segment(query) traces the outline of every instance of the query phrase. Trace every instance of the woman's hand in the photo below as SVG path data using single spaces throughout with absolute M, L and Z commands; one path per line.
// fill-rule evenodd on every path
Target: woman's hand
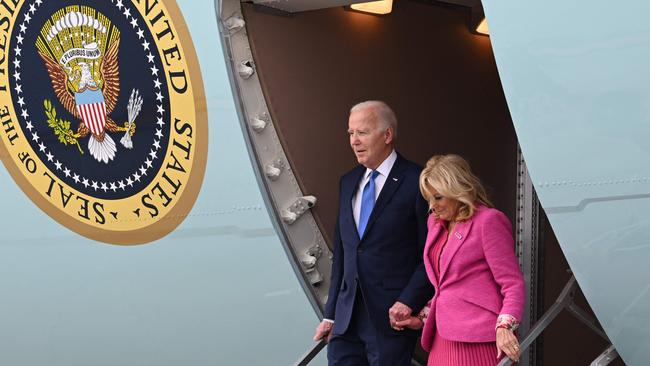
M 511 330 L 503 328 L 497 328 L 496 333 L 497 359 L 501 358 L 502 354 L 504 354 L 512 360 L 514 361 L 518 361 L 520 356 L 520 352 L 519 343 L 517 338 Z
M 413 329 L 414 330 L 418 330 L 422 328 L 424 324 L 422 320 L 417 317 L 413 316 L 410 316 L 410 317 L 404 320 L 396 322 L 390 325 L 396 330 L 402 330 L 405 328 Z

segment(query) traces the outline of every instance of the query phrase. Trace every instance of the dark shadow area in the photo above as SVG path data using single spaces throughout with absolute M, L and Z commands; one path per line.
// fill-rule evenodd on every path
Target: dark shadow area
M 435 5 L 412 1 L 399 1 L 390 15 L 381 17 L 345 10 L 341 7 L 296 14 L 290 17 L 283 17 L 256 11 L 252 5 L 242 4 L 258 73 L 273 119 L 294 171 L 304 192 L 316 196 L 319 200 L 313 212 L 323 232 L 328 236 L 333 232 L 336 211 L 338 178 L 356 165 L 346 134 L 348 111 L 353 104 L 368 99 L 384 100 L 395 109 L 399 122 L 397 148 L 404 156 L 421 164 L 434 154 L 457 153 L 467 158 L 489 188 L 496 205 L 514 221 L 516 173 L 516 139 L 496 68 L 489 38 L 470 33 L 467 24 L 470 9 L 445 5 Z

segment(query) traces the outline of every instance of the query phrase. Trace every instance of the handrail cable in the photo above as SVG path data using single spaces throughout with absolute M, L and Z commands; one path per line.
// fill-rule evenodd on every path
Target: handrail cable
M 574 275 L 573 274 L 554 303 L 535 324 L 530 330 L 527 336 L 520 342 L 520 349 L 522 353 L 530 346 L 557 316 L 561 311 L 565 309 L 597 334 L 607 341 L 610 345 L 603 353 L 590 364 L 590 366 L 606 366 L 619 355 L 603 330 L 599 328 L 598 323 L 594 318 L 574 303 L 575 295 L 578 285 Z M 496 366 L 508 366 L 512 365 L 512 360 L 505 356 Z

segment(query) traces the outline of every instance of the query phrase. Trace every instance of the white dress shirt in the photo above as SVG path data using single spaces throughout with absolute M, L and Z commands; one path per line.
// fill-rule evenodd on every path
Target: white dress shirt
M 380 173 L 375 177 L 375 201 L 376 201 L 383 187 L 394 164 L 397 158 L 398 157 L 394 149 L 389 156 L 382 162 L 376 170 Z M 367 168 L 365 173 L 358 186 L 355 195 L 353 196 L 352 203 L 353 213 L 355 222 L 358 228 L 363 190 L 370 178 L 371 169 Z

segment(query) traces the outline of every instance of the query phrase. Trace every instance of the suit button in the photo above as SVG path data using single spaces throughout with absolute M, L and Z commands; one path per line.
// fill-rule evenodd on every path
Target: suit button
M 357 253 L 361 254 L 362 252 L 363 254 L 363 249 L 357 249 Z

